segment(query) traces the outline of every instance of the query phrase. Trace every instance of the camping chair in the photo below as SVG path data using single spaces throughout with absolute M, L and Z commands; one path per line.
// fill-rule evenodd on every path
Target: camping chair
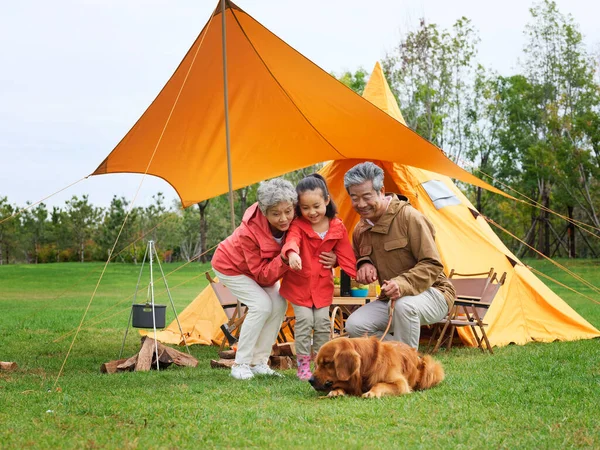
M 349 334 L 345 330 L 344 326 L 345 320 L 343 311 L 340 306 L 336 306 L 331 310 L 330 323 L 330 340 L 340 337 L 345 337 Z
M 488 273 L 462 274 L 452 270 L 449 276 L 450 282 L 454 285 L 456 292 L 456 299 L 446 318 L 436 324 L 429 342 L 429 348 L 438 333 L 437 341 L 432 353 L 436 353 L 445 339 L 447 342 L 447 350 L 451 348 L 453 341 L 455 329 L 459 327 L 470 326 L 480 349 L 484 352 L 486 347 L 492 354 L 493 352 L 484 328 L 487 324 L 482 321 L 498 291 L 506 279 L 506 272 L 498 279 L 493 267 Z M 481 338 L 478 333 L 481 333 Z
M 222 351 L 227 343 L 231 345 L 236 342 L 240 332 L 242 324 L 247 313 L 247 307 L 240 302 L 231 292 L 227 287 L 213 278 L 208 271 L 205 275 L 222 307 L 228 318 L 227 322 L 221 326 L 224 335 L 222 341 L 217 343 Z
M 295 316 L 291 307 L 288 302 L 288 310 L 286 311 L 286 315 L 283 321 L 278 334 L 277 339 L 277 343 L 281 344 L 282 343 L 288 342 L 286 334 L 286 327 L 290 336 L 295 339 L 294 327 L 295 323 Z

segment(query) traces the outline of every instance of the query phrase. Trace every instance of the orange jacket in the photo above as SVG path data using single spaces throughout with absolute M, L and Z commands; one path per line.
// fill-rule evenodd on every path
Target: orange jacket
M 212 267 L 223 274 L 232 276 L 239 275 L 245 275 L 254 280 L 261 286 L 270 286 L 276 283 L 289 268 L 280 257 L 281 251 L 281 245 L 274 240 L 266 218 L 255 203 L 245 211 L 241 225 L 226 239 L 220 243 L 215 252 L 211 261 Z
M 301 271 L 289 270 L 284 273 L 280 290 L 282 296 L 295 305 L 320 308 L 331 305 L 333 296 L 333 274 L 331 269 L 326 269 L 319 261 L 319 257 L 322 252 L 333 251 L 337 257 L 337 262 L 346 273 L 352 277 L 356 277 L 356 259 L 350 243 L 347 231 L 341 220 L 336 218 L 330 220 L 329 230 L 323 240 L 313 229 L 311 224 L 302 217 L 298 217 L 292 223 L 288 231 L 285 244 L 281 253 L 286 256 L 289 251 L 296 251 L 302 259 L 302 267 Z

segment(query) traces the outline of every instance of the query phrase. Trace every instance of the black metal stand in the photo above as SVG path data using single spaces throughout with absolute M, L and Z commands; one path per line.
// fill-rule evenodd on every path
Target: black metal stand
M 127 326 L 122 343 L 121 349 L 119 355 L 119 359 L 121 358 L 129 328 L 132 323 L 133 314 L 142 275 L 146 259 L 149 259 L 149 264 L 150 280 L 148 286 L 147 297 L 146 304 L 152 309 L 152 327 L 154 332 L 155 350 L 157 356 L 156 361 L 156 369 L 159 370 L 158 351 L 157 337 L 156 314 L 154 298 L 153 260 L 155 256 L 159 267 L 169 300 L 173 310 L 183 341 L 189 355 L 191 353 L 188 346 L 176 311 L 163 269 L 162 268 L 153 240 L 149 240 L 147 246 L 137 283 Z

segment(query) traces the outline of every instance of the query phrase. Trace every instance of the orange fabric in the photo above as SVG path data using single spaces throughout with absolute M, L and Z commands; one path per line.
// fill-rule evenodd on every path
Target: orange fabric
M 441 150 L 371 103 L 358 95 L 289 46 L 243 11 L 231 3 L 226 13 L 229 113 L 233 189 L 237 189 L 251 184 L 323 161 L 353 158 L 371 158 L 383 161 L 397 161 L 438 172 L 507 196 L 453 163 Z M 164 88 L 129 132 L 92 175 L 129 172 L 150 174 L 164 179 L 174 187 L 185 207 L 228 191 L 223 82 L 221 14 L 219 7 Z M 394 108 L 393 97 L 388 97 L 386 108 Z

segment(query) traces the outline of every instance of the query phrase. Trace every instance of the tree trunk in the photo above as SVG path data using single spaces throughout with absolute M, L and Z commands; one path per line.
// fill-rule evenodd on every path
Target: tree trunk
M 544 255 L 550 257 L 550 238 L 549 215 L 548 211 L 550 202 L 549 195 L 549 187 L 547 183 L 543 181 L 540 192 L 541 196 L 541 203 L 545 209 L 540 211 L 539 218 L 538 241 L 537 250 Z
M 477 187 L 476 190 L 476 205 L 477 211 L 481 214 L 483 214 L 482 205 L 482 189 L 481 187 Z
M 550 190 L 548 187 L 545 192 L 545 197 L 543 203 L 546 209 L 543 213 L 544 215 L 544 241 L 543 254 L 549 257 L 550 255 L 550 216 L 549 212 L 550 204 Z
M 568 205 L 568 216 L 570 220 L 567 226 L 568 237 L 569 253 L 569 258 L 576 258 L 576 253 L 575 232 L 575 227 L 573 221 L 572 223 L 573 217 L 573 207 Z
M 209 204 L 210 200 L 206 200 L 199 203 L 198 204 L 200 215 L 200 262 L 205 264 L 208 260 L 206 253 L 205 255 L 206 250 L 207 234 L 207 229 L 206 210 Z
M 524 244 L 522 242 L 517 253 L 518 259 L 526 255 L 529 249 L 529 247 L 533 247 L 535 240 L 535 230 L 538 220 L 538 218 L 532 215 L 531 220 L 532 220 L 530 228 L 523 240 L 528 246 L 524 248 Z
M 594 207 L 594 203 L 590 194 L 588 182 L 582 165 L 580 164 L 579 169 L 580 167 L 581 178 L 583 185 L 584 198 L 585 198 L 590 208 L 591 216 L 593 222 L 596 228 L 600 228 L 600 221 L 597 215 Z

